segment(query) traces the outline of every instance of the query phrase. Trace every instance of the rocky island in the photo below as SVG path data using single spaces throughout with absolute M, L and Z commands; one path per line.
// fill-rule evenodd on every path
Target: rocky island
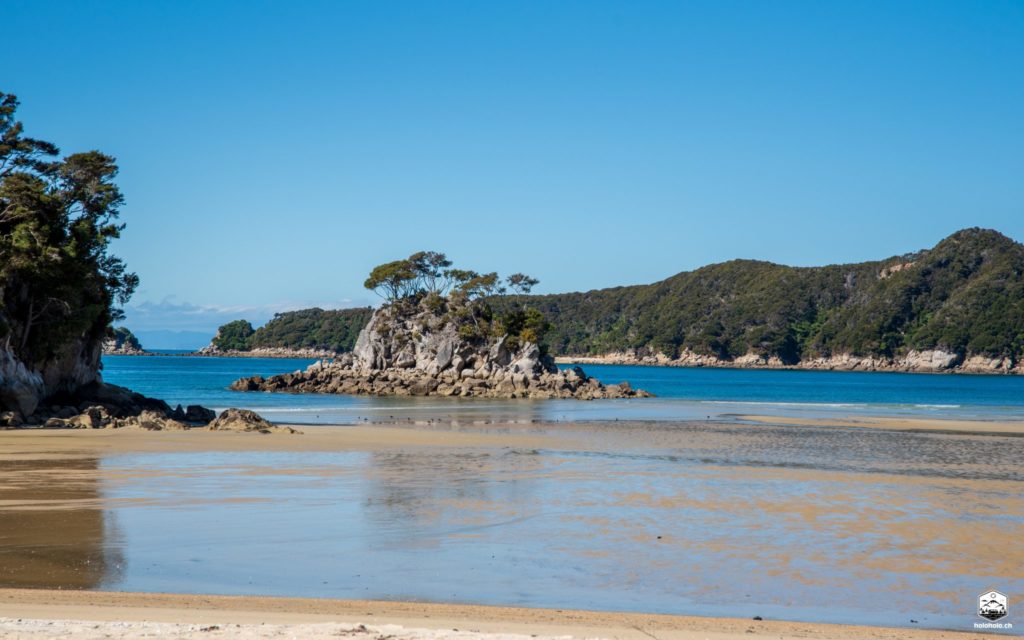
M 114 327 L 103 343 L 102 352 L 105 355 L 147 355 L 148 352 L 144 350 L 137 337 L 126 327 Z
M 365 285 L 382 293 L 387 303 L 377 310 L 359 334 L 353 351 L 329 360 L 320 360 L 304 371 L 263 378 L 258 376 L 238 380 L 229 387 L 234 390 L 367 395 L 585 399 L 649 397 L 649 393 L 634 389 L 626 382 L 609 386 L 586 375 L 580 367 L 560 371 L 541 342 L 549 324 L 540 312 L 523 304 L 522 299 L 538 281 L 518 273 L 500 281 L 496 273 L 481 274 L 452 268 L 444 254 L 424 252 L 376 268 Z M 500 311 L 490 301 L 501 299 Z

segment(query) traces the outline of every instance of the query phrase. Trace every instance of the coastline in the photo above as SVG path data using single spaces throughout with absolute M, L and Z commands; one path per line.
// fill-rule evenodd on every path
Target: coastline
M 862 357 L 845 354 L 838 356 L 805 360 L 792 364 L 786 364 L 776 357 L 762 357 L 751 354 L 732 360 L 727 360 L 688 352 L 677 358 L 670 358 L 662 354 L 643 356 L 628 352 L 617 352 L 593 356 L 557 356 L 554 361 L 558 364 L 587 365 L 607 365 L 694 368 L 715 368 L 732 369 L 899 373 L 994 375 L 1024 375 L 1024 362 L 1013 363 L 1005 358 L 990 358 L 983 356 L 971 356 L 964 359 L 950 353 L 936 351 L 932 352 L 912 352 L 905 357 L 893 359 Z
M 258 349 L 250 351 L 206 352 L 202 350 L 176 353 L 169 353 L 152 351 L 128 352 L 104 351 L 103 356 L 172 357 L 242 358 L 295 359 L 317 359 L 338 357 L 342 352 L 314 350 L 268 349 Z
M 672 359 L 660 354 L 656 356 L 641 356 L 618 352 L 593 356 L 555 356 L 555 364 L 574 365 L 609 365 L 680 368 L 719 368 L 723 369 L 901 373 L 983 375 L 1024 375 L 1024 362 L 1013 364 L 1004 359 L 973 356 L 961 362 L 946 367 L 943 363 L 949 361 L 948 354 L 938 359 L 939 364 L 930 364 L 931 360 L 890 360 L 866 357 L 862 358 L 848 355 L 807 360 L 792 364 L 784 364 L 779 359 L 748 356 L 732 360 L 724 360 L 709 356 L 687 354 L 680 358 Z M 268 348 L 249 351 L 208 352 L 202 350 L 178 353 L 169 353 L 148 351 L 134 352 L 106 351 L 103 356 L 166 357 L 297 359 L 334 359 L 348 352 Z
M 0 634 L 29 638 L 52 635 L 105 638 L 134 638 L 145 634 L 187 638 L 266 638 L 315 637 L 416 638 L 422 640 L 446 638 L 479 639 L 520 637 L 599 638 L 630 640 L 684 640 L 791 639 L 848 640 L 874 638 L 893 640 L 952 640 L 991 637 L 983 634 L 948 630 L 894 628 L 798 622 L 560 609 L 526 608 L 413 602 L 119 592 L 0 589 Z

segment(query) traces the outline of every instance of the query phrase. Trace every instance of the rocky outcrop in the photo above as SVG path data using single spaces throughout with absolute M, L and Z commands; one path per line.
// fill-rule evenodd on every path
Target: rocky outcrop
M 146 355 L 147 353 L 135 335 L 130 330 L 125 327 L 116 327 L 111 331 L 111 335 L 104 340 L 102 349 L 104 355 Z
M 53 396 L 43 405 L 37 406 L 33 412 L 25 413 L 16 410 L 0 413 L 0 426 L 11 427 L 82 428 L 107 428 L 138 427 L 153 430 L 178 430 L 196 426 L 205 426 L 217 416 L 214 411 L 198 405 L 171 408 L 164 401 L 146 397 L 122 387 L 95 381 L 70 392 L 60 393 Z
M 767 357 L 757 354 L 749 354 L 732 360 L 720 359 L 713 356 L 684 351 L 678 358 L 670 358 L 662 354 L 642 354 L 635 352 L 615 352 L 599 356 L 586 356 L 557 358 L 562 363 L 635 365 L 695 367 L 794 369 L 842 371 L 870 371 L 939 373 L 1024 374 L 1024 362 L 1014 362 L 1011 358 L 974 355 L 963 357 L 957 354 L 941 350 L 916 350 L 894 358 L 840 354 L 827 357 L 811 358 L 788 364 L 775 357 Z
M 148 355 L 148 352 L 140 348 L 136 348 L 126 343 L 123 343 L 119 346 L 114 339 L 108 339 L 103 342 L 102 353 L 105 355 Z
M 222 431 L 255 432 L 264 434 L 279 433 L 300 434 L 301 432 L 286 426 L 277 426 L 267 421 L 258 414 L 250 410 L 231 408 L 222 412 L 220 416 L 211 422 L 208 428 L 212 431 Z
M 242 391 L 272 391 L 298 393 L 329 393 L 386 396 L 420 396 L 590 399 L 648 397 L 649 393 L 632 389 L 628 383 L 606 385 L 588 376 L 578 367 L 563 371 L 535 344 L 512 337 L 476 337 L 475 317 L 443 303 L 433 305 L 409 303 L 386 306 L 377 311 L 360 334 L 352 353 L 340 355 L 332 360 L 321 360 L 303 371 L 266 378 L 258 377 L 244 378 L 232 384 L 230 389 Z
M 147 397 L 115 385 L 93 383 L 78 390 L 75 394 L 56 398 L 59 403 L 37 408 L 33 414 L 26 416 L 17 411 L 0 412 L 0 428 L 95 429 L 118 429 L 131 428 L 152 431 L 181 431 L 197 429 L 267 433 L 300 433 L 292 428 L 274 426 L 253 411 L 233 408 L 224 410 L 219 417 L 213 410 L 198 405 L 178 406 L 172 409 L 163 401 Z
M 0 346 L 0 408 L 10 411 L 17 411 L 26 416 L 34 413 L 43 400 L 62 393 L 69 393 L 99 380 L 100 341 L 83 338 L 67 342 L 58 353 L 49 358 L 30 365 L 22 360 L 12 348 Z

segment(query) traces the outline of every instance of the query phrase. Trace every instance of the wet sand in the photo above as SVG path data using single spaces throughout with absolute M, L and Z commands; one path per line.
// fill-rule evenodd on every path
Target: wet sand
M 295 638 L 360 637 L 377 640 L 384 637 L 396 640 L 450 638 L 492 640 L 499 638 L 601 638 L 631 640 L 716 640 L 809 638 L 823 640 L 955 640 L 987 637 L 973 633 L 720 618 L 461 605 L 347 600 L 183 595 L 0 589 L 0 634 L 21 638 L 41 638 L 61 635 L 88 638 L 130 639 L 144 635 L 181 638 Z
M 374 451 L 426 447 L 513 447 L 528 448 L 558 446 L 573 446 L 580 444 L 548 433 L 542 426 L 494 425 L 485 430 L 481 428 L 450 426 L 416 427 L 401 425 L 375 424 L 368 426 L 321 426 L 285 425 L 300 430 L 301 434 L 268 434 L 217 432 L 198 430 L 183 432 L 152 432 L 134 429 L 110 430 L 57 430 L 29 429 L 0 431 L 0 460 L 30 457 L 40 459 L 92 454 L 240 451 Z
M 738 420 L 766 424 L 804 426 L 866 428 L 913 432 L 922 432 L 1024 436 L 1024 420 L 1018 422 L 951 419 L 937 419 L 890 417 L 859 417 L 855 419 L 831 418 L 804 418 L 787 416 L 750 415 L 744 414 L 732 416 Z
M 735 619 L 732 605 L 678 609 L 674 602 L 712 602 L 723 586 L 738 583 L 767 603 L 780 588 L 786 595 L 766 617 L 806 619 L 786 607 L 814 594 L 858 589 L 869 611 L 875 589 L 924 605 L 924 626 L 969 629 L 973 624 L 969 588 L 1024 584 L 1024 548 L 1018 536 L 1024 513 L 1020 440 L 972 422 L 879 419 L 869 424 L 745 415 L 748 424 L 690 423 L 383 424 L 333 427 L 301 426 L 302 435 L 193 432 L 0 430 L 0 585 L 40 590 L 0 589 L 0 616 L 13 619 L 140 621 L 189 624 L 342 624 L 335 628 L 237 628 L 230 637 L 274 637 L 365 634 L 353 625 L 401 625 L 374 635 L 432 638 L 411 629 L 437 629 L 552 636 L 644 638 L 971 638 L 942 631 Z M 536 568 L 509 574 L 535 552 L 543 562 L 593 568 L 580 581 L 611 580 L 581 587 L 587 608 L 704 612 L 716 618 L 334 599 L 134 594 L 155 589 L 144 572 L 121 577 L 139 530 L 125 538 L 116 525 L 139 523 L 137 513 L 195 512 L 179 545 L 220 544 L 214 557 L 234 547 L 244 567 L 256 538 L 223 538 L 222 526 L 208 516 L 227 509 L 239 517 L 271 513 L 317 497 L 324 490 L 332 502 L 359 508 L 372 546 L 346 546 L 350 531 L 300 540 L 294 549 L 268 548 L 266 559 L 285 552 L 300 557 L 333 542 L 348 565 L 362 552 L 378 553 L 364 567 L 388 584 L 416 580 L 405 573 L 448 547 L 445 563 L 479 551 L 523 545 L 523 557 L 511 562 L 470 567 L 458 577 L 480 579 L 455 598 L 425 582 L 426 596 L 400 592 L 395 598 L 507 603 L 503 593 L 480 595 L 472 590 L 499 578 L 509 590 L 521 579 L 552 578 Z M 0 636 L 136 637 L 145 633 L 209 638 L 213 632 L 181 627 L 39 625 L 0 620 Z M 136 550 L 138 559 L 181 562 L 201 553 L 167 557 L 158 543 Z M 551 605 L 564 586 L 538 586 L 532 605 Z M 272 582 L 273 593 L 321 595 L 318 577 L 313 591 L 291 590 L 288 584 Z M 641 594 L 641 586 L 662 600 L 624 602 L 617 594 Z M 168 591 L 201 591 L 186 572 Z M 875 624 L 918 624 L 901 615 Z M 308 531 L 284 528 L 281 541 Z M 833 620 L 862 622 L 866 619 L 849 613 Z M 978 538 L 1007 541 L 999 545 L 977 545 Z M 231 593 L 259 593 L 241 583 Z M 341 490 L 356 486 L 356 502 Z M 55 587 L 92 591 L 48 591 Z

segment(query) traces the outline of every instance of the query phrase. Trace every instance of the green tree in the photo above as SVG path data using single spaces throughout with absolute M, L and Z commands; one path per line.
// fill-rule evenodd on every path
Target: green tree
M 364 283 L 364 287 L 373 291 L 390 303 L 409 296 L 414 292 L 417 279 L 417 274 L 412 263 L 407 259 L 399 260 L 379 265 L 372 270 L 370 275 Z
M 217 334 L 212 341 L 212 344 L 222 351 L 247 351 L 251 348 L 250 339 L 253 335 L 255 331 L 251 323 L 245 320 L 236 320 L 221 326 L 218 330 Z
M 17 334 L 9 337 L 27 361 L 50 357 L 69 340 L 87 333 L 102 338 L 111 322 L 124 316 L 117 307 L 127 302 L 139 282 L 136 275 L 127 271 L 123 262 L 109 253 L 110 242 L 119 237 L 124 227 L 117 222 L 124 198 L 114 181 L 119 170 L 114 159 L 95 150 L 59 158 L 56 145 L 24 136 L 22 123 L 16 120 L 17 98 L 0 92 L 0 279 L 3 285 L 2 310 L 7 331 Z
M 416 278 L 420 289 L 427 293 L 444 295 L 450 283 L 446 277 L 447 271 L 452 265 L 452 261 L 447 258 L 445 254 L 431 251 L 422 251 L 414 254 L 407 259 Z

